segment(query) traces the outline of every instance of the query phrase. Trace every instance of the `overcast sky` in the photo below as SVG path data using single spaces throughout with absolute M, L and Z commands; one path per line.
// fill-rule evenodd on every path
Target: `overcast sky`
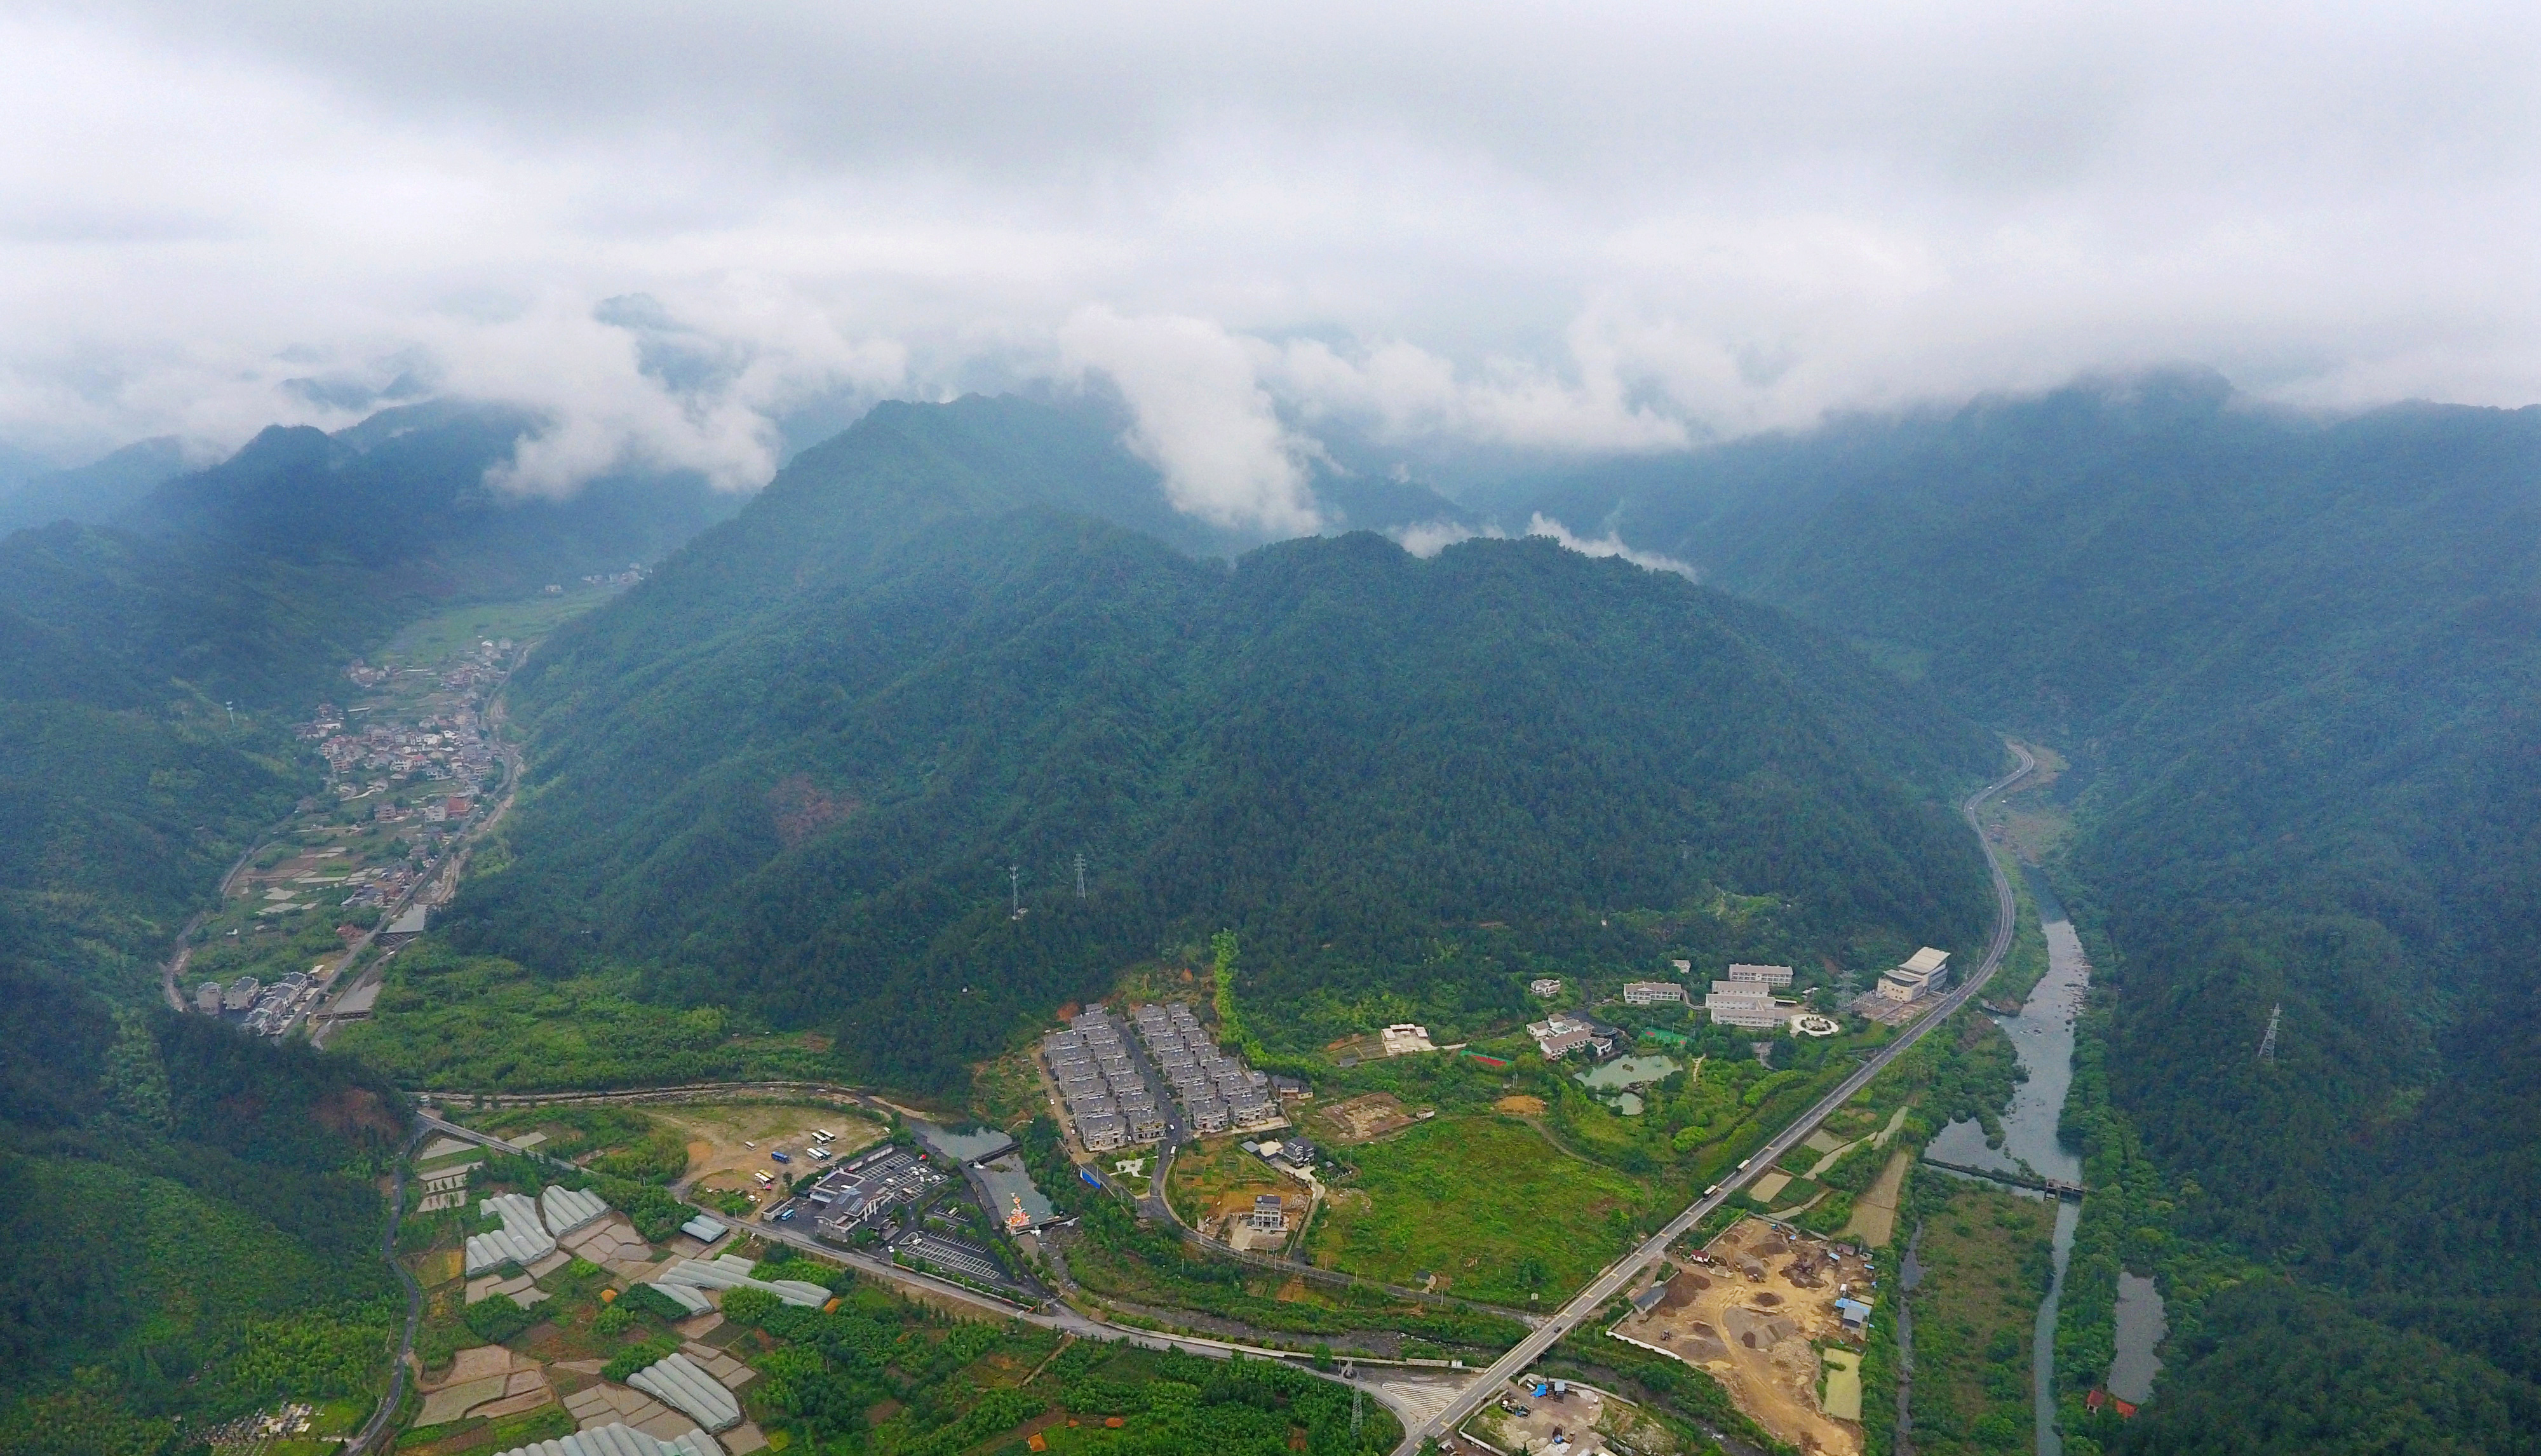
M 617 463 L 691 465 L 745 489 L 774 469 L 786 414 L 1039 379 L 1108 379 L 1137 411 L 1136 439 L 1198 512 L 1277 527 L 1311 518 L 1302 473 L 1323 419 L 1405 441 L 1640 451 L 1813 420 L 1824 411 L 2052 385 L 2082 372 L 2203 362 L 2264 397 L 2336 407 L 2409 397 L 2517 405 L 2541 399 L 2541 6 L 2107 4 L 1017 5 L 137 4 L 13 2 L 0 24 L 0 439 L 68 459 L 165 431 L 231 445 L 272 419 L 343 424 L 381 393 L 453 392 L 543 404 L 558 423 L 509 470 L 510 484 L 552 491 Z

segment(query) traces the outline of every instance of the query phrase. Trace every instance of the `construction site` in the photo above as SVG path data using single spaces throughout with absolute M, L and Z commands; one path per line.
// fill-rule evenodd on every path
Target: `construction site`
M 1857 1352 L 1865 1338 L 1874 1267 L 1855 1247 L 1817 1238 L 1761 1218 L 1747 1218 L 1724 1231 L 1699 1253 L 1671 1263 L 1672 1276 L 1641 1291 L 1633 1312 L 1610 1331 L 1617 1337 L 1704 1370 L 1719 1382 L 1740 1410 L 1773 1434 L 1804 1452 L 1856 1456 L 1863 1450 Z

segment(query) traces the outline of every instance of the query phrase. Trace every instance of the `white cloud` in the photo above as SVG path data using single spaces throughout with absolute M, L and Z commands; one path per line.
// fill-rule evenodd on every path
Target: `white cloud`
M 1448 546 L 1476 538 L 1504 539 L 1504 533 L 1488 528 L 1480 529 L 1457 522 L 1442 520 L 1397 528 L 1386 533 L 1415 557 L 1430 558 Z
M 1278 419 L 1271 398 L 1256 380 L 1252 359 L 1244 344 L 1207 320 L 1170 317 L 1125 318 L 1106 308 L 1091 308 L 1078 313 L 1058 331 L 1062 357 L 1073 368 L 1099 370 L 1115 382 L 1136 417 L 1126 443 L 1162 472 L 1169 496 L 1178 509 L 1221 526 L 1287 535 L 1312 534 L 1321 524 L 1304 460 L 1313 453 L 1311 444 L 1290 434 Z
M 1589 556 L 1622 558 L 1645 569 L 1681 575 L 1690 581 L 1700 581 L 1700 574 L 1694 566 L 1666 555 L 1634 549 L 1612 534 L 1601 538 L 1580 538 L 1558 521 L 1536 512 L 1521 536 L 1551 540 L 1565 549 Z M 1495 526 L 1474 527 L 1451 521 L 1434 521 L 1402 528 L 1387 533 L 1416 557 L 1431 557 L 1451 546 L 1474 539 L 1505 540 L 1508 534 Z
M 1613 352 L 1573 347 L 1569 355 L 1585 377 L 1574 385 L 1556 376 L 1544 365 L 1514 357 L 1488 360 L 1478 379 L 1461 378 L 1452 362 L 1405 340 L 1385 341 L 1346 357 L 1320 339 L 1258 346 L 1257 353 L 1283 393 L 1311 410 L 1371 417 L 1394 438 L 1437 437 L 1555 450 L 1634 451 L 1681 448 L 1690 443 L 1686 423 L 1643 402 L 1628 403 Z
M 1614 535 L 1591 539 L 1577 537 L 1560 522 L 1536 512 L 1531 518 L 1525 536 L 1551 539 L 1566 549 L 1594 557 L 1618 557 L 1648 570 L 1678 574 L 1691 581 L 1700 581 L 1699 572 L 1688 563 L 1657 553 L 1636 550 L 1626 546 Z
M 1554 450 L 1637 451 L 1814 420 L 1826 411 L 2050 384 L 2083 371 L 2203 361 L 2271 399 L 2337 406 L 2414 396 L 2519 405 L 2541 394 L 2541 89 L 2529 84 L 2541 10 L 2508 3 L 2337 8 L 1932 0 L 1765 6 L 1339 4 L 894 7 L 774 2 L 740 12 L 639 3 L 396 7 L 26 0 L 0 18 L 0 437 L 62 457 L 163 432 L 236 442 L 272 419 L 340 424 L 355 407 L 291 380 L 368 379 L 408 360 L 449 390 L 516 394 L 559 421 L 512 470 L 521 488 L 555 489 L 616 463 L 681 464 L 739 486 L 763 478 L 778 449 L 772 421 L 808 400 L 916 395 L 1102 367 L 1139 408 L 1139 438 L 1200 512 L 1290 530 L 1310 516 L 1304 432 L 1343 417 L 1383 437 Z M 666 330 L 600 323 L 592 311 L 630 294 L 658 301 Z M 646 361 L 648 343 L 705 371 L 679 381 Z

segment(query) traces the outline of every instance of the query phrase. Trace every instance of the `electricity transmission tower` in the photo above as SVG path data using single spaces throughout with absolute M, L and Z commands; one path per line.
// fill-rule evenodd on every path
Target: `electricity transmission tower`
M 1087 894 L 1085 877 L 1086 865 L 1085 856 L 1080 852 L 1075 855 L 1074 863 L 1076 886 L 1076 897 L 1081 901 L 1085 899 Z
M 1019 897 L 1019 867 L 1009 865 L 1010 887 L 1010 919 L 1021 919 L 1021 912 Z
M 2273 1064 L 2276 1059 L 2275 1052 L 2282 1007 L 2281 1002 L 2273 1005 L 2258 1053 L 2258 1060 L 2263 1064 Z

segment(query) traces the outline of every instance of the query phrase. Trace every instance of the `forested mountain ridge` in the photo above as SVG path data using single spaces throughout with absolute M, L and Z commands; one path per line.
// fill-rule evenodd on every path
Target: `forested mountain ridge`
M 1829 429 L 1539 483 L 1531 506 L 1615 528 L 1634 546 L 1683 555 L 1720 582 L 1859 639 L 1973 714 L 2069 750 L 2075 832 L 2055 867 L 2068 902 L 2105 938 L 2101 983 L 2114 996 L 2109 1086 L 2185 1198 L 2165 1232 L 2237 1248 L 2357 1298 L 2356 1309 L 2541 1379 L 2541 1232 L 2525 1206 L 2541 1158 L 2541 1037 L 2532 968 L 2541 964 L 2541 411 L 2404 405 L 2327 421 L 2250 407 L 2211 376 L 2158 376 Z M 2186 1389 L 2252 1356 L 2224 1347 L 2175 1373 Z M 2273 1065 L 2254 1055 L 2271 1008 L 2285 1008 Z
M 1043 404 L 975 400 L 948 406 L 891 406 L 798 461 L 738 518 L 699 538 L 639 588 L 554 637 L 511 689 L 535 761 L 500 868 L 472 879 L 446 922 L 458 942 L 556 973 L 608 963 L 642 965 L 655 993 L 834 1033 L 854 1074 L 941 1089 L 1061 1001 L 1100 992 L 1123 968 L 1230 925 L 1241 934 L 1246 995 L 1266 1007 L 1267 1034 L 1295 1046 L 1359 1029 L 1384 1008 L 1462 1025 L 1519 1009 L 1527 965 L 1650 966 L 1671 946 L 1862 957 L 1980 937 L 1988 910 L 1979 857 L 1941 804 L 1998 763 L 1999 747 L 1868 662 L 1773 613 L 1669 576 L 1533 542 L 1473 542 L 1423 561 L 1368 534 L 1279 543 L 1225 565 L 1086 514 L 1137 519 L 1149 499 L 1108 432 Z M 1773 898 L 1780 909 L 1741 931 L 1709 911 L 1722 893 Z M 1008 917 L 1005 865 L 1027 866 L 1025 918 Z M 1078 851 L 1089 858 L 1089 896 L 1076 900 L 1067 868 Z
M 56 525 L 20 532 L 0 542 L 0 679 L 13 698 L 70 697 L 111 707 L 161 703 L 174 681 L 198 693 L 259 706 L 291 705 L 326 689 L 340 666 L 428 605 L 454 600 L 530 595 L 545 584 L 658 555 L 733 508 L 696 478 L 630 477 L 599 481 L 569 501 L 503 498 L 483 478 L 539 421 L 505 407 L 437 402 L 393 408 L 332 436 L 308 427 L 271 426 L 219 466 L 167 480 L 116 520 L 102 526 Z

